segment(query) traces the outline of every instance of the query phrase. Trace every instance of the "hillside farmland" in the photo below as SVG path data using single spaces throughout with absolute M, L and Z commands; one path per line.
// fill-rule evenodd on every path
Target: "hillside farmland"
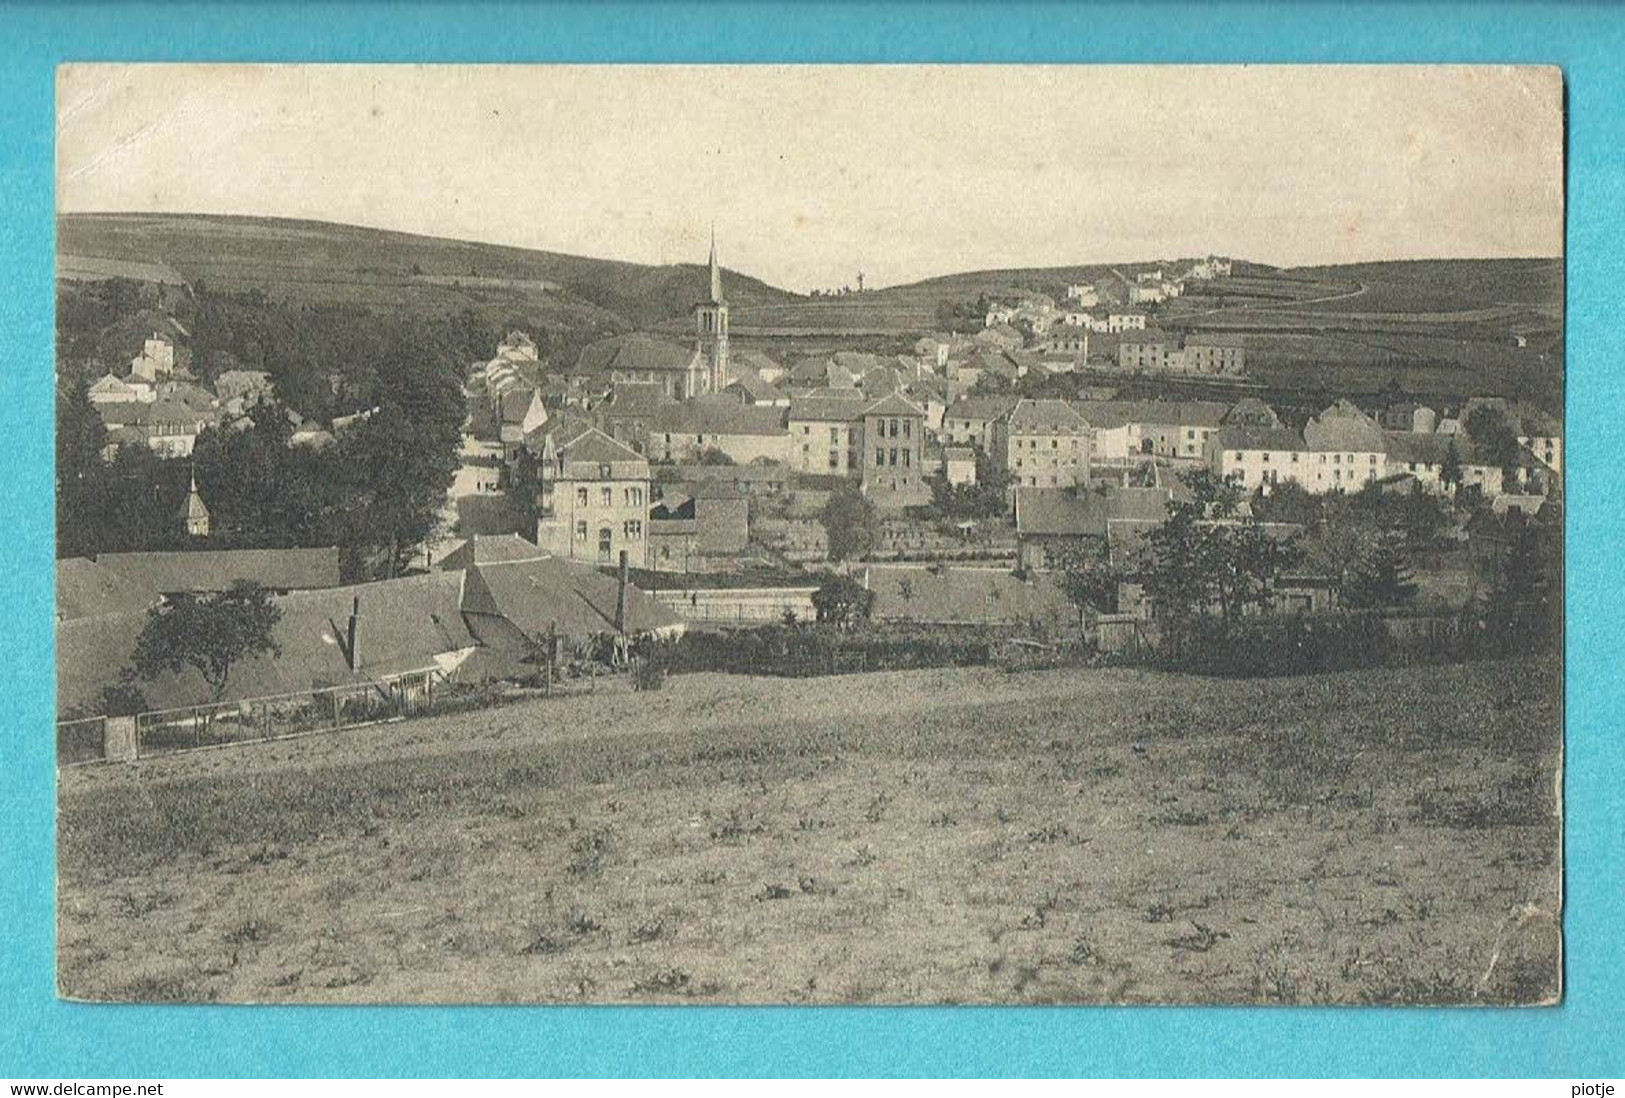
M 1561 904 L 1558 803 L 1560 667 L 1548 659 L 1255 681 L 1215 681 L 1137 671 L 1002 673 L 981 668 L 775 681 L 706 674 L 674 678 L 660 694 L 607 693 L 61 774 L 59 980 L 64 995 L 99 1000 L 334 1002 L 696 1001 L 701 1002 L 1535 1002 L 1552 998 Z

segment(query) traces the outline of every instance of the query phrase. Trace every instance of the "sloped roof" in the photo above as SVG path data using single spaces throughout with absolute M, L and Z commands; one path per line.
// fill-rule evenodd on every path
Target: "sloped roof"
M 1285 427 L 1228 426 L 1221 429 L 1215 437 L 1218 447 L 1228 450 L 1287 451 L 1301 451 L 1305 449 L 1304 439 L 1295 431 Z
M 673 398 L 669 397 L 662 386 L 654 382 L 621 382 L 612 387 L 608 405 L 613 414 L 645 415 L 653 412 L 656 408 L 673 402 Z
M 995 420 L 1008 413 L 1019 400 L 1015 397 L 990 396 L 992 397 L 962 397 L 954 401 L 948 408 L 945 415 L 949 418 L 989 421 Z
M 1303 434 L 1304 442 L 1310 450 L 1376 452 L 1385 448 L 1385 434 L 1375 420 L 1347 398 L 1339 400 L 1306 424 Z
M 698 353 L 694 348 L 677 344 L 643 333 L 631 333 L 594 342 L 583 349 L 577 361 L 577 371 L 584 373 L 603 373 L 615 370 L 644 371 L 687 371 Z
M 1120 345 L 1143 344 L 1149 344 L 1178 345 L 1178 338 L 1170 333 L 1159 329 L 1148 328 L 1141 330 L 1131 330 L 1121 333 Z
M 232 669 L 223 701 L 293 693 L 435 667 L 437 658 L 474 645 L 460 614 L 459 599 L 463 581 L 462 572 L 435 572 L 398 579 L 319 591 L 302 591 L 272 599 L 283 614 L 271 633 L 280 650 L 277 655 L 258 654 Z M 81 706 L 95 711 L 103 688 L 114 684 L 128 664 L 146 620 L 145 613 L 125 613 L 59 623 L 57 631 L 58 712 Z M 166 708 L 208 702 L 213 693 L 197 672 L 190 669 L 138 684 L 150 708 Z M 358 645 L 361 670 L 350 670 L 345 649 L 348 618 L 359 597 Z
M 272 590 L 291 590 L 336 588 L 340 582 L 338 549 L 334 547 L 308 548 L 174 551 L 100 554 L 95 563 L 124 574 L 137 577 L 165 593 L 224 591 L 240 580 L 252 581 Z
M 479 564 L 468 571 L 461 607 L 465 613 L 501 616 L 530 636 L 543 636 L 553 627 L 562 635 L 579 638 L 614 630 L 619 580 L 581 563 L 546 555 L 525 560 Z M 633 634 L 667 630 L 680 622 L 675 614 L 648 594 L 629 583 L 627 594 L 627 631 Z
M 1058 399 L 1039 399 L 1023 398 L 1014 405 L 1004 420 L 1011 430 L 1061 432 L 1086 432 L 1089 425 L 1083 416 L 1066 401 Z
M 785 397 L 784 392 L 752 370 L 746 370 L 733 380 L 728 387 L 737 387 L 753 401 L 768 402 L 780 400 Z
M 1163 401 L 1159 400 L 1129 401 L 1110 400 L 1106 401 L 1078 401 L 1072 405 L 1091 425 L 1099 429 L 1112 429 L 1133 423 L 1216 428 L 1223 422 L 1229 406 L 1219 402 L 1197 401 Z
M 75 620 L 117 613 L 141 613 L 162 601 L 162 594 L 141 574 L 112 569 L 85 558 L 71 558 L 56 561 L 56 616 L 58 621 Z
M 1167 519 L 1171 493 L 1165 488 L 1124 488 L 1105 493 L 1089 490 L 1076 491 L 1066 488 L 1017 487 L 1015 498 L 1015 516 L 1018 536 L 1105 536 L 1112 524 L 1123 521 L 1157 523 Z
M 855 420 L 860 414 L 864 406 L 861 396 L 854 389 L 853 396 L 800 395 L 792 397 L 786 421 L 845 422 Z
M 785 434 L 785 411 L 781 407 L 748 405 L 726 395 L 714 395 L 662 406 L 651 415 L 649 430 L 654 433 L 665 432 L 671 433 L 772 436 Z
M 1042 575 L 1025 581 L 1007 571 L 990 568 L 943 566 L 866 566 L 860 580 L 875 596 L 871 613 L 876 619 L 946 624 L 1025 624 L 1035 619 L 1043 621 L 1074 621 L 1076 613 L 1051 577 Z
M 446 571 L 464 570 L 477 564 L 498 563 L 535 559 L 549 555 L 535 544 L 514 533 L 496 535 L 473 535 L 456 549 L 446 554 L 440 561 L 439 568 Z
M 607 464 L 621 462 L 641 462 L 646 460 L 634 450 L 594 427 L 590 427 L 560 447 L 560 457 L 562 461 Z
M 898 393 L 894 392 L 863 408 L 861 416 L 905 416 L 924 417 L 924 410 Z

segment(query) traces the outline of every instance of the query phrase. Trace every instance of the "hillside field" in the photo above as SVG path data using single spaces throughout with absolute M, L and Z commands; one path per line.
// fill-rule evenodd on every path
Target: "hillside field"
M 1007 674 L 980 668 L 773 681 L 707 674 L 673 678 L 661 693 L 605 693 L 60 774 L 59 986 L 64 995 L 95 1000 L 324 1002 L 533 1001 L 766 1002 L 1544 1002 L 1559 993 L 1561 668 L 1547 659 L 1232 682 L 1120 669 Z

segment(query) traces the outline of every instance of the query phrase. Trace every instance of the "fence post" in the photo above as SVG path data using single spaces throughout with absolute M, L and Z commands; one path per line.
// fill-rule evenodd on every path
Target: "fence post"
M 103 723 L 103 754 L 106 761 L 113 762 L 127 762 L 137 760 L 139 753 L 138 719 L 134 716 L 122 717 L 108 716 Z

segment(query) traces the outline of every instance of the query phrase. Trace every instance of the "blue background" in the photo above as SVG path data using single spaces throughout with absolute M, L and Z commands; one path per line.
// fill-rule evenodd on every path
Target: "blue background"
M 1625 17 L 1604 5 L 1332 4 L 1080 5 L 1008 7 L 985 3 L 657 4 L 161 4 L 19 5 L 0 6 L 0 432 L 7 466 L 0 485 L 8 527 L 0 549 L 10 608 L 0 642 L 0 1076 L 66 1077 L 751 1074 L 1625 1076 L 1625 879 L 1624 737 L 1618 728 L 1622 592 L 1615 549 L 1624 533 L 1617 476 L 1625 370 L 1619 335 L 1620 292 L 1625 283 Z M 1570 119 L 1568 279 L 1568 554 L 1567 1001 L 1547 1010 L 1160 1009 L 292 1008 L 99 1007 L 56 1002 L 53 983 L 52 488 L 53 66 L 62 60 L 554 61 L 1450 61 L 1556 63 L 1566 68 Z

